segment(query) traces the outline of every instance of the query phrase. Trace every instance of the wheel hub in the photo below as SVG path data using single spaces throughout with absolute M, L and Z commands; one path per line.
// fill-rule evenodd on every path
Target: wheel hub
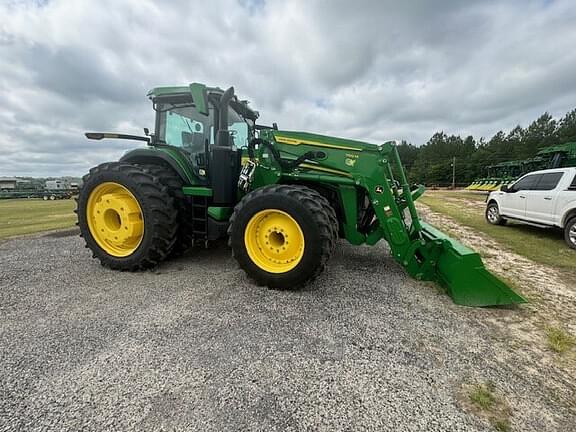
M 141 208 L 136 198 L 127 188 L 117 183 L 109 182 L 101 184 L 94 188 L 89 197 L 86 211 L 89 228 L 93 238 L 100 247 L 109 254 L 116 257 L 124 257 L 133 254 L 141 243 L 144 233 L 144 222 Z
M 488 211 L 488 217 L 490 221 L 490 222 L 494 223 L 497 221 L 499 214 L 498 216 L 498 211 L 496 207 L 491 207 Z
M 304 235 L 298 223 L 286 212 L 274 209 L 260 211 L 251 218 L 245 230 L 245 244 L 247 252 L 253 262 L 262 269 L 271 273 L 283 273 L 291 270 L 296 267 L 301 260 L 304 253 Z

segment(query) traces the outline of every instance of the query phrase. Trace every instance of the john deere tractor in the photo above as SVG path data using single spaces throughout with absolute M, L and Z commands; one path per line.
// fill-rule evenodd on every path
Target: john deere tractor
M 317 277 L 325 268 L 339 237 L 354 245 L 373 245 L 382 240 L 388 242 L 393 257 L 413 278 L 441 283 L 456 303 L 473 306 L 521 303 L 525 300 L 485 269 L 479 255 L 419 219 L 414 202 L 424 191 L 423 186 L 409 187 L 394 141 L 378 145 L 309 133 L 278 130 L 277 126 L 257 126 L 258 112 L 234 95 L 234 88 L 224 90 L 195 83 L 187 86 L 155 88 L 148 93 L 156 113 L 154 134 L 145 129 L 145 137 L 111 133 L 85 133 L 91 139 L 117 138 L 144 141 L 148 146 L 127 152 L 118 162 L 104 163 L 92 169 L 84 178 L 77 209 L 79 227 L 88 247 L 104 266 L 118 270 L 135 271 L 154 267 L 171 256 L 182 253 L 194 245 L 207 246 L 211 241 L 228 237 L 233 256 L 247 275 L 259 284 L 278 289 L 296 289 Z

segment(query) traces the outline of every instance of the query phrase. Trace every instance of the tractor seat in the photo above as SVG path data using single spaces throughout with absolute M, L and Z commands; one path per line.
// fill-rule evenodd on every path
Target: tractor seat
M 182 144 L 186 149 L 192 153 L 199 153 L 205 151 L 204 144 L 205 142 L 203 133 L 182 132 Z

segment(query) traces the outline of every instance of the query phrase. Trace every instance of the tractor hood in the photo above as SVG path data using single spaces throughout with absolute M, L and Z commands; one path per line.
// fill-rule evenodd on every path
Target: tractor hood
M 377 145 L 365 142 L 340 138 L 331 136 L 295 131 L 273 131 L 272 134 L 275 141 L 282 144 L 297 145 L 305 144 L 308 145 L 345 150 L 357 151 L 368 150 L 377 151 L 379 146 Z

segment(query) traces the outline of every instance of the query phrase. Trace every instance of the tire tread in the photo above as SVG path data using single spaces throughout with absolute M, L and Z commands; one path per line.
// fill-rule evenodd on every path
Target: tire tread
M 278 184 L 259 188 L 249 193 L 235 206 L 228 230 L 229 239 L 228 243 L 232 250 L 232 255 L 251 279 L 260 285 L 265 285 L 271 288 L 296 289 L 315 280 L 324 270 L 335 248 L 338 235 L 338 223 L 335 211 L 324 196 L 315 190 L 307 187 L 298 185 Z M 235 249 L 233 238 L 237 218 L 254 199 L 267 195 L 276 195 L 281 194 L 299 201 L 311 215 L 318 229 L 320 240 L 320 259 L 314 270 L 305 280 L 298 284 L 289 286 L 282 286 L 272 279 L 267 272 L 261 271 L 252 273 L 248 267 L 243 264 L 242 260 L 238 260 L 238 253 Z

